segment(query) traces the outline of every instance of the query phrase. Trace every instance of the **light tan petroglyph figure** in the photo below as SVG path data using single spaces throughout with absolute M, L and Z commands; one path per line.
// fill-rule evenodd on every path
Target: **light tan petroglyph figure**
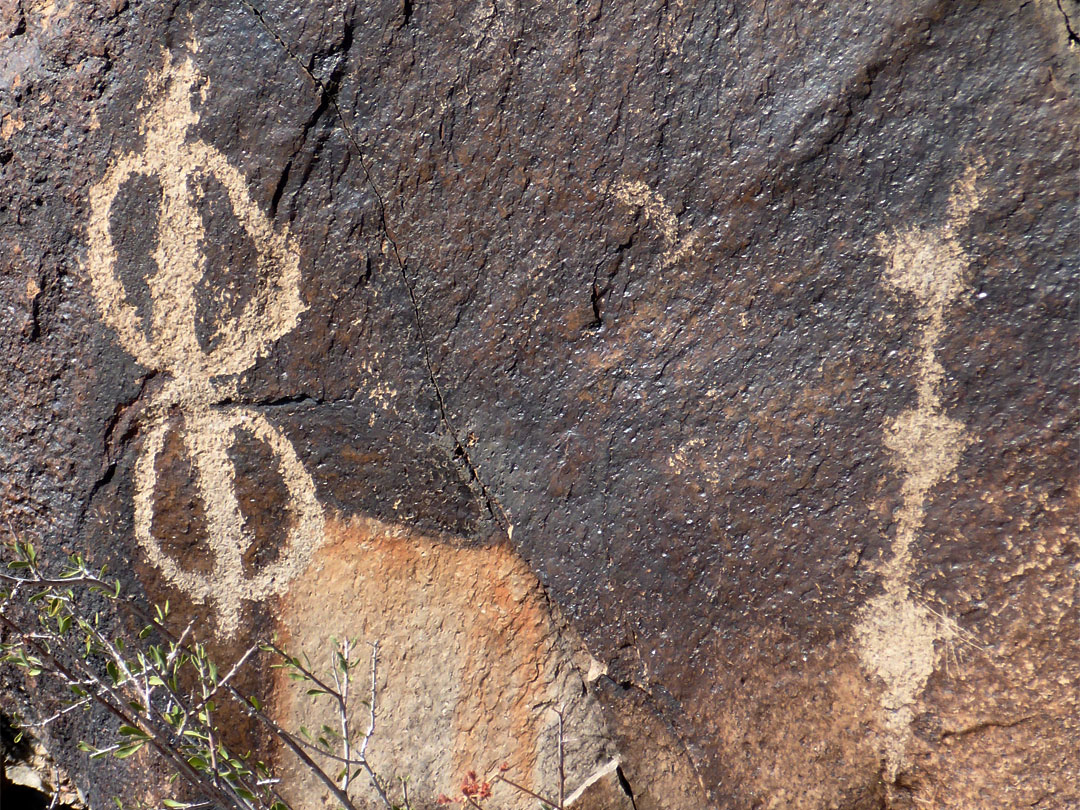
M 642 211 L 647 221 L 660 230 L 665 252 L 660 257 L 660 269 L 665 269 L 687 258 L 691 253 L 698 238 L 697 233 L 680 236 L 678 221 L 673 211 L 660 194 L 640 180 L 635 181 L 620 179 L 614 186 L 613 191 L 615 199 L 624 206 Z
M 919 601 L 911 593 L 910 580 L 914 565 L 914 545 L 923 525 L 927 497 L 932 488 L 953 471 L 970 439 L 962 423 L 943 414 L 940 389 L 945 373 L 935 354 L 946 325 L 945 316 L 947 308 L 963 290 L 968 260 L 956 236 L 980 201 L 975 168 L 970 168 L 953 187 L 945 223 L 939 227 L 903 229 L 878 237 L 878 249 L 887 262 L 883 282 L 903 296 L 914 297 L 921 324 L 918 346 L 917 404 L 884 426 L 884 441 L 895 467 L 904 476 L 892 555 L 882 566 L 884 591 L 864 605 L 855 632 L 859 655 L 865 669 L 885 682 L 881 700 L 886 732 L 886 765 L 888 777 L 894 781 L 902 765 L 917 701 L 937 664 L 936 642 L 953 640 L 961 634 L 957 625 Z
M 284 592 L 290 580 L 307 565 L 324 532 L 324 517 L 312 481 L 288 439 L 253 407 L 225 404 L 235 393 L 235 376 L 251 367 L 273 342 L 294 329 L 305 307 L 300 297 L 299 255 L 285 227 L 278 233 L 249 196 L 244 178 L 217 149 L 191 136 L 189 129 L 199 121 L 190 100 L 199 78 L 190 58 L 176 64 L 167 53 L 163 70 L 149 81 L 141 126 L 144 148 L 118 157 L 90 192 L 87 266 L 93 293 L 104 321 L 115 330 L 122 345 L 144 367 L 169 374 L 169 382 L 148 407 L 144 443 L 135 467 L 134 506 L 136 540 L 167 580 L 199 602 L 211 602 L 216 609 L 219 629 L 230 638 L 238 632 L 241 604 Z M 201 244 L 205 237 L 204 224 L 195 204 L 199 181 L 213 177 L 222 186 L 238 222 L 255 243 L 258 283 L 237 317 L 219 320 L 211 349 L 204 349 L 198 338 L 196 287 L 207 270 Z M 183 417 L 183 439 L 195 471 L 195 486 L 205 510 L 208 538 L 214 554 L 214 568 L 206 574 L 184 569 L 164 552 L 151 530 L 155 513 L 156 461 L 164 446 L 171 409 L 178 409 Z M 236 473 L 228 452 L 245 434 L 269 447 L 286 488 L 291 519 L 278 559 L 249 577 L 243 569 L 243 554 L 252 541 L 238 503 L 235 486 Z M 156 179 L 161 189 L 156 250 L 151 255 L 157 271 L 146 280 L 153 309 L 146 329 L 117 274 L 117 253 L 110 230 L 110 210 L 124 182 L 141 176 Z

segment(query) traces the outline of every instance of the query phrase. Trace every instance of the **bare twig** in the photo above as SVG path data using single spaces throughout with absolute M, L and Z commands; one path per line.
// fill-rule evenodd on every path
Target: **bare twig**
M 290 750 L 327 788 L 343 806 L 347 810 L 358 810 L 349 797 L 337 784 L 303 749 L 294 739 L 292 735 L 283 729 L 270 718 L 261 711 L 252 706 L 231 684 L 228 689 L 237 698 L 249 715 L 257 719 L 269 728 Z
M 341 678 L 341 695 L 339 716 L 342 736 L 343 756 L 346 761 L 351 760 L 351 742 L 349 728 L 349 720 L 348 705 L 351 661 L 349 640 L 345 639 L 341 655 L 343 659 L 343 672 Z M 348 793 L 351 782 L 352 768 L 346 764 L 342 781 L 342 788 Z M 335 682 L 339 682 L 336 669 L 332 669 L 335 678 Z
M 0 571 L 0 581 L 20 585 L 33 585 L 58 588 L 66 588 L 76 585 L 101 588 L 111 593 L 115 588 L 115 583 L 110 583 L 93 576 L 86 576 L 66 578 L 49 578 L 38 575 L 32 578 L 15 576 Z
M 167 664 L 171 666 L 175 663 L 176 656 L 180 654 L 183 649 L 187 638 L 195 625 L 196 619 L 192 618 L 188 623 L 177 640 L 172 646 L 166 660 Z
M 375 728 L 377 684 L 378 640 L 371 644 L 372 648 L 371 669 L 371 682 L 369 702 L 369 723 L 367 732 L 363 736 L 359 752 L 359 762 L 367 774 L 373 787 L 386 807 L 392 810 L 393 805 L 381 783 L 379 777 L 368 762 L 366 754 L 367 748 Z
M 44 719 L 39 721 L 28 721 L 24 724 L 30 728 L 43 729 L 57 720 L 61 717 L 76 709 L 89 705 L 92 701 L 92 697 L 86 697 L 67 706 Z M 84 681 L 78 686 L 85 688 L 94 686 L 91 682 Z
M 554 710 L 558 718 L 558 800 L 557 810 L 564 810 L 565 790 L 565 769 L 564 746 L 564 713 L 560 710 Z
M 364 735 L 359 754 L 361 760 L 365 760 L 368 743 L 374 731 L 375 724 L 377 681 L 378 641 L 371 643 L 372 650 L 371 665 L 371 680 L 369 702 L 369 722 L 367 731 Z
M 552 799 L 541 794 L 531 790 L 501 774 L 497 774 L 493 779 L 504 782 L 510 785 L 518 791 L 551 807 L 558 807 L 559 805 Z

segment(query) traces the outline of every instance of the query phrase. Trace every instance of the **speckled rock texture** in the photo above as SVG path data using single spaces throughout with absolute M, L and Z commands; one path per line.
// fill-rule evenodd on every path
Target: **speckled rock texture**
M 954 2 L 355 0 L 2 0 L 0 19 L 0 499 L 4 530 L 37 542 L 43 558 L 77 550 L 116 573 L 137 598 L 174 604 L 178 623 L 193 617 L 223 660 L 271 633 L 315 655 L 333 633 L 381 641 L 384 732 L 371 743 L 383 767 L 414 776 L 419 807 L 457 785 L 464 770 L 508 761 L 535 788 L 551 785 L 554 706 L 567 711 L 570 788 L 590 784 L 574 806 L 588 810 L 1070 808 L 1080 807 L 1080 492 L 1078 476 L 1080 9 L 1073 0 Z M 96 808 L 121 791 L 161 797 L 161 768 L 151 758 L 91 763 L 74 745 L 105 727 L 92 714 L 67 717 L 43 740 Z M 242 676 L 283 721 L 305 721 L 313 710 L 272 671 Z M 50 705 L 57 695 L 4 670 L 3 706 Z M 277 750 L 298 806 L 321 806 Z

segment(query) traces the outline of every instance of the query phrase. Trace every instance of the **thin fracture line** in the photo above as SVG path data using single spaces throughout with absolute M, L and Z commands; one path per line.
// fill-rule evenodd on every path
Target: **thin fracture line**
M 249 0 L 241 0 L 242 4 L 251 11 L 265 31 L 272 37 L 329 104 L 341 126 L 360 163 L 366 181 L 377 201 L 379 220 L 410 298 L 426 370 L 435 391 L 442 422 L 454 442 L 456 451 L 460 452 L 470 473 L 478 485 L 490 512 L 503 530 L 509 532 L 510 520 L 504 508 L 480 477 L 479 472 L 450 422 L 441 388 L 435 375 L 428 341 L 424 330 L 420 307 L 414 288 L 409 278 L 395 238 L 389 226 L 386 204 L 369 171 L 361 145 L 338 102 L 325 83 L 313 73 L 270 23 L 262 12 Z

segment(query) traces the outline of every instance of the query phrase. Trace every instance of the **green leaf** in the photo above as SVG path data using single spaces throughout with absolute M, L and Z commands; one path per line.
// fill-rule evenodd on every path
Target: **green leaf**
M 121 735 L 132 737 L 136 737 L 140 739 L 148 739 L 149 735 L 141 729 L 128 725 L 121 725 L 118 730 Z
M 166 808 L 180 809 L 189 807 L 190 805 L 184 803 L 169 799 L 164 799 L 162 803 Z
M 145 744 L 145 740 L 139 740 L 140 741 L 121 747 L 113 752 L 116 759 L 126 759 L 139 751 Z
M 258 711 L 262 711 L 262 704 L 255 696 L 251 696 L 249 699 L 250 704 Z

